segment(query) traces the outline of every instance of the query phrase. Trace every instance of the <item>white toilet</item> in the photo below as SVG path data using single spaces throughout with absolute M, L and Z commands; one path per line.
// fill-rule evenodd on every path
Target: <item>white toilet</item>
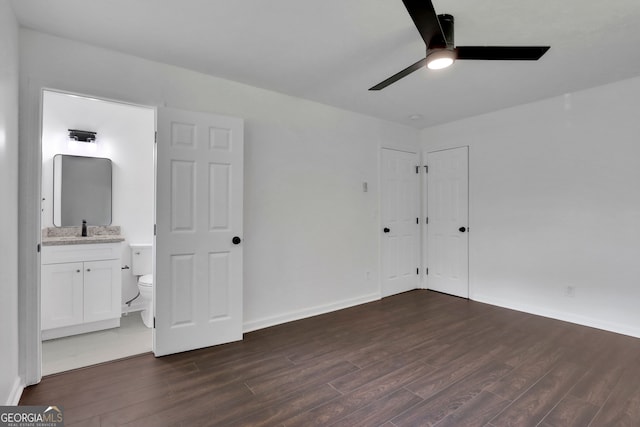
M 131 244 L 132 261 L 132 274 L 138 277 L 137 285 L 140 293 L 140 297 L 144 305 L 144 309 L 140 312 L 144 324 L 150 328 L 153 326 L 153 279 L 152 270 L 153 266 L 152 261 L 152 245 L 148 244 Z

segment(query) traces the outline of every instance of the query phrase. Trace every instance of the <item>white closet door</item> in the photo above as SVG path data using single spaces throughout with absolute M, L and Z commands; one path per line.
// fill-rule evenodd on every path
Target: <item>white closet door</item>
M 428 216 L 429 220 L 427 238 L 427 252 L 429 273 L 427 277 L 429 289 L 466 298 L 469 298 L 468 281 L 468 254 L 469 250 L 468 211 L 468 147 L 451 149 L 427 153 L 427 163 L 430 171 L 427 176 L 428 184 Z
M 417 153 L 407 152 L 388 149 L 382 149 L 382 186 L 381 190 L 382 218 L 382 296 L 388 296 L 417 288 L 419 284 L 419 235 L 420 227 L 417 221 L 419 214 L 419 176 L 416 172 L 418 161 Z

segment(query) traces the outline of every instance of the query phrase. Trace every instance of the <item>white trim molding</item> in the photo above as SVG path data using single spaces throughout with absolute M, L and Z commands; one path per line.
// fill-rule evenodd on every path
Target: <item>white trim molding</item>
M 301 310 L 293 311 L 279 315 L 251 321 L 243 323 L 243 333 L 251 332 L 257 330 L 290 322 L 347 308 L 348 308 L 382 299 L 380 293 L 374 293 L 356 298 L 338 301 L 337 302 L 308 308 Z
M 22 393 L 24 389 L 24 385 L 19 377 L 16 377 L 14 384 L 8 397 L 4 405 L 11 406 L 17 406 L 20 400 Z
M 598 319 L 544 308 L 527 304 L 523 304 L 515 303 L 475 294 L 471 299 L 475 301 L 531 314 L 563 321 L 584 326 L 598 329 L 638 338 L 640 338 L 640 328 L 634 328 L 626 325 L 605 321 Z

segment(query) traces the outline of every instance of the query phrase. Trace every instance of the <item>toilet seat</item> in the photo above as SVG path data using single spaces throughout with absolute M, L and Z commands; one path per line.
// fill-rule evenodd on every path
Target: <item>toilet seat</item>
M 137 281 L 139 286 L 152 287 L 153 285 L 153 276 L 152 274 L 148 274 L 140 277 L 141 278 Z

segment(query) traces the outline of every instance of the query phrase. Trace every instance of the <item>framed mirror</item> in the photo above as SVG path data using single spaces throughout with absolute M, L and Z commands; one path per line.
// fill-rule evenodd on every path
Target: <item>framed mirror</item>
M 58 227 L 80 226 L 85 219 L 88 225 L 110 225 L 112 221 L 112 164 L 110 159 L 57 154 L 54 158 L 54 175 L 53 184 L 54 188 L 53 201 L 54 225 Z

